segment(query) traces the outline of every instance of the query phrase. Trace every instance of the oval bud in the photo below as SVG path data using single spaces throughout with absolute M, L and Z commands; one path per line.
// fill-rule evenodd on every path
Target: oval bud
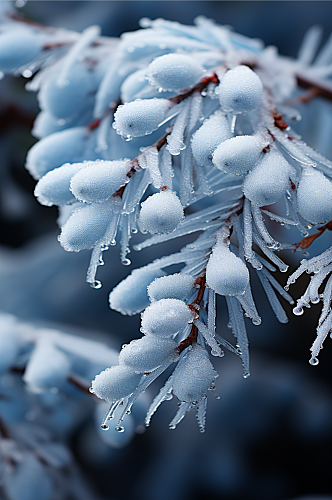
M 143 100 L 138 99 L 134 101 L 119 106 L 114 116 L 114 120 L 113 127 L 116 129 L 117 133 L 129 139 L 133 137 L 138 137 L 150 134 L 159 128 L 160 123 L 164 121 L 167 113 L 172 106 L 172 104 L 166 99 L 161 99 L 155 98 Z
M 262 150 L 265 144 L 261 137 L 254 135 L 245 135 L 243 136 L 237 136 L 226 140 L 217 147 L 213 154 L 212 161 L 215 166 L 223 172 L 238 175 L 242 175 L 253 169 L 260 159 L 262 155 Z
M 303 218 L 310 222 L 317 224 L 326 222 L 332 220 L 332 183 L 323 173 L 316 169 L 311 167 L 303 168 L 297 190 L 298 211 Z
M 249 283 L 249 271 L 243 261 L 233 253 L 228 250 L 221 251 L 215 247 L 209 260 L 206 269 L 206 285 L 220 295 L 229 296 L 234 296 L 243 294 Z
M 183 54 L 170 53 L 157 58 L 148 66 L 146 76 L 150 84 L 164 91 L 178 91 L 192 86 L 201 80 L 205 69 L 190 56 Z
M 135 373 L 130 367 L 123 365 L 118 365 L 107 369 L 98 374 L 92 382 L 90 391 L 99 398 L 111 403 L 122 399 L 132 394 L 140 382 L 142 375 Z
M 186 326 L 189 322 L 193 320 L 193 313 L 189 307 L 182 301 L 177 299 L 163 299 L 152 303 L 142 314 L 142 324 L 141 331 L 146 334 L 151 334 L 163 337 L 170 337 L 176 334 Z
M 223 111 L 238 114 L 246 113 L 258 108 L 261 102 L 263 90 L 263 85 L 258 75 L 247 66 L 241 65 L 226 72 L 226 73 L 221 82 L 214 92 L 219 96 L 219 98 Z
M 195 403 L 207 397 L 208 390 L 212 388 L 218 375 L 210 361 L 207 351 L 198 344 L 194 344 L 192 348 L 178 364 L 174 372 L 173 379 L 173 392 L 180 401 L 184 401 L 190 403 Z
M 232 136 L 226 116 L 219 110 L 218 110 L 204 121 L 203 125 L 193 134 L 191 141 L 191 147 L 195 160 L 198 165 L 213 166 L 212 161 L 213 153 L 219 144 L 224 142 Z
M 245 196 L 255 204 L 261 207 L 261 206 L 270 205 L 278 201 L 285 193 L 290 183 L 289 177 L 292 167 L 277 150 L 272 150 L 271 152 L 265 153 L 261 162 L 245 177 L 243 184 L 243 189 Z
M 163 299 L 169 298 L 173 298 L 183 300 L 188 300 L 192 295 L 194 291 L 194 287 L 195 279 L 191 275 L 182 273 L 184 274 L 174 274 L 156 278 L 148 287 L 148 294 L 151 301 L 157 301 Z
M 165 363 L 175 361 L 179 355 L 176 351 L 177 343 L 171 339 L 165 338 L 159 338 L 151 334 L 140 339 L 132 341 L 124 347 L 122 349 L 119 355 L 119 364 L 129 366 L 136 372 L 150 372 Z
M 76 200 L 70 190 L 70 182 L 72 178 L 84 165 L 84 163 L 75 163 L 73 164 L 67 163 L 62 166 L 51 171 L 44 175 L 38 182 L 35 188 L 34 194 L 42 205 L 49 206 L 56 205 L 61 206 Z
M 141 231 L 153 234 L 166 234 L 174 231 L 184 218 L 184 213 L 182 205 L 179 199 L 175 193 L 167 189 L 167 190 L 154 194 L 146 199 L 142 204 L 138 223 Z

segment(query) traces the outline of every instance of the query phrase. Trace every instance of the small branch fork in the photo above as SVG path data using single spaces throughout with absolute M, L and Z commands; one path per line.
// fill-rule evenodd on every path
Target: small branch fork
M 297 250 L 304 250 L 308 248 L 314 241 L 316 239 L 322 235 L 326 229 L 330 231 L 332 231 L 332 221 L 329 221 L 328 223 L 319 228 L 317 228 L 318 231 L 319 232 L 304 238 L 299 242 L 291 245 L 294 247 L 294 252 Z

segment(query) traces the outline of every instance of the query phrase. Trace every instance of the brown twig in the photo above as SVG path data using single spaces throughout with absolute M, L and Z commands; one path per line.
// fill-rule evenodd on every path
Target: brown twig
M 294 248 L 294 252 L 299 249 L 300 250 L 304 250 L 308 248 L 314 241 L 316 239 L 322 235 L 326 229 L 332 231 L 332 221 L 331 221 L 319 228 L 317 228 L 318 231 L 319 232 L 304 238 L 299 242 L 292 245 Z
M 332 100 L 332 87 L 330 83 L 304 75 L 303 73 L 297 73 L 296 75 L 297 83 L 299 86 L 310 90 L 311 95 L 310 99 L 303 101 L 306 102 L 314 97 L 319 96 L 323 97 L 329 100 Z

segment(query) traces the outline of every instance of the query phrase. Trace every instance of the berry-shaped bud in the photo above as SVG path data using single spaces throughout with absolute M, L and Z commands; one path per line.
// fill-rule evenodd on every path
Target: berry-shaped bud
M 225 115 L 219 110 L 218 110 L 204 121 L 203 125 L 193 134 L 191 141 L 191 147 L 195 160 L 198 165 L 203 165 L 212 167 L 212 157 L 214 152 L 219 144 L 222 143 L 231 137 L 228 121 Z
M 194 286 L 195 278 L 188 274 L 172 274 L 167 276 L 159 277 L 152 282 L 148 287 L 148 294 L 152 302 L 153 301 L 157 301 L 163 299 L 169 298 L 173 298 L 183 300 L 188 300 L 192 295 L 194 291 Z
M 175 341 L 167 338 L 159 338 L 152 335 L 148 335 L 140 339 L 132 341 L 124 347 L 122 349 L 119 355 L 119 364 L 128 366 L 136 372 L 144 373 L 152 371 L 161 365 L 167 362 L 171 363 L 177 359 L 179 355 L 176 350 L 177 344 Z
M 170 53 L 157 58 L 149 65 L 146 76 L 150 84 L 164 91 L 178 91 L 192 86 L 201 80 L 204 71 L 202 66 L 190 56 L 183 54 Z
M 262 154 L 262 150 L 265 144 L 261 137 L 256 135 L 246 135 L 242 136 L 236 136 L 222 142 L 214 151 L 212 161 L 215 166 L 223 172 L 238 175 L 242 175 L 253 169 L 260 159 Z
M 193 313 L 189 307 L 182 301 L 177 299 L 163 299 L 152 303 L 142 314 L 142 322 L 141 331 L 148 335 L 150 334 L 162 337 L 170 337 L 176 334 L 184 328 L 194 317 Z
M 147 286 L 157 278 L 164 275 L 165 273 L 159 269 L 150 270 L 145 267 L 135 270 L 115 287 L 109 295 L 109 302 L 110 308 L 115 310 L 125 315 L 134 315 L 144 310 L 149 304 L 149 299 L 147 291 Z
M 174 231 L 184 218 L 184 213 L 183 208 L 179 199 L 175 193 L 167 189 L 167 190 L 154 194 L 146 199 L 142 204 L 139 219 L 139 227 L 141 231 L 153 234 L 166 234 Z
M 285 193 L 290 183 L 289 177 L 292 169 L 292 167 L 278 151 L 275 149 L 270 152 L 264 154 L 262 160 L 246 177 L 243 184 L 243 189 L 245 196 L 255 204 L 259 206 L 263 206 L 272 204 L 278 201 Z
M 25 29 L 13 29 L 0 35 L 0 71 L 7 73 L 7 72 L 11 72 L 31 62 L 41 51 L 41 41 L 39 37 Z
M 303 168 L 297 190 L 298 209 L 301 216 L 310 222 L 317 224 L 326 222 L 332 220 L 332 183 L 323 173 L 316 169 L 311 167 Z
M 129 165 L 129 160 L 125 159 L 126 160 L 110 161 L 98 160 L 86 163 L 86 166 L 73 176 L 70 185 L 73 195 L 79 200 L 87 203 L 100 202 L 104 202 L 118 190 L 123 185 L 129 180 L 127 176 Z
M 207 397 L 208 390 L 213 388 L 214 382 L 218 375 L 210 361 L 207 351 L 198 344 L 194 344 L 192 348 L 178 364 L 174 372 L 173 379 L 173 392 L 181 402 L 195 403 Z
M 240 65 L 226 72 L 215 92 L 219 97 L 222 109 L 225 112 L 230 112 L 234 114 L 244 114 L 258 108 L 261 102 L 263 90 L 263 86 L 262 82 L 256 73 L 246 66 Z
M 119 106 L 114 116 L 114 121 L 113 126 L 118 133 L 128 139 L 135 137 L 139 137 L 150 134 L 154 131 L 158 129 L 160 125 L 164 120 L 168 111 L 172 107 L 172 103 L 166 99 L 161 99 L 156 98 L 143 100 L 139 99 Z
M 118 365 L 107 369 L 98 374 L 92 382 L 90 391 L 98 397 L 98 398 L 103 399 L 109 403 L 118 401 L 132 394 L 140 382 L 142 375 L 135 373 L 130 367 L 123 365 Z
M 230 251 L 226 247 L 222 248 L 215 246 L 208 262 L 206 269 L 206 285 L 220 295 L 229 296 L 233 296 L 240 295 L 244 293 L 249 283 L 249 272 L 246 266 L 242 260 Z
M 84 163 L 76 163 L 72 164 L 66 163 L 66 164 L 49 172 L 40 179 L 35 188 L 34 194 L 42 205 L 50 206 L 55 205 L 61 206 L 71 202 L 75 201 L 75 198 L 70 190 L 70 182 L 72 178 L 84 165 Z

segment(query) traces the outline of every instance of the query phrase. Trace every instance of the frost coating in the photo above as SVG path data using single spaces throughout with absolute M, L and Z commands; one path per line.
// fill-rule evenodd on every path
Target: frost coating
M 212 157 L 214 152 L 219 144 L 231 138 L 231 134 L 228 121 L 225 115 L 219 110 L 218 110 L 204 121 L 203 125 L 193 134 L 191 141 L 191 147 L 195 160 L 198 165 L 211 166 L 212 168 Z
M 242 260 L 234 254 L 228 250 L 221 251 L 215 247 L 211 255 L 206 268 L 206 282 L 208 286 L 218 294 L 226 296 L 233 296 L 240 295 L 244 293 L 249 283 L 249 272 L 246 266 Z
M 126 160 L 112 161 L 97 160 L 93 162 L 89 162 L 71 179 L 70 188 L 74 196 L 79 200 L 87 203 L 100 202 L 104 202 L 118 190 L 123 185 L 128 181 L 127 172 L 128 174 L 128 164 L 129 160 L 125 159 Z
M 302 172 L 297 190 L 297 194 L 298 208 L 300 215 L 310 222 L 317 224 L 326 222 L 332 219 L 332 183 L 322 172 L 310 167 L 305 167 Z
M 151 85 L 155 86 L 165 91 L 178 91 L 192 86 L 198 82 L 202 78 L 204 70 L 202 66 L 190 56 L 183 54 L 167 54 L 157 58 L 150 64 L 147 70 L 146 77 Z
M 154 280 L 164 275 L 165 273 L 159 269 L 151 270 L 144 268 L 136 269 L 113 289 L 109 296 L 109 302 L 110 308 L 115 310 L 125 315 L 134 315 L 144 310 L 149 304 L 149 299 L 147 291 L 147 287 Z
M 246 177 L 243 184 L 243 191 L 246 197 L 254 203 L 259 206 L 269 205 L 274 203 L 280 199 L 284 194 L 290 182 L 289 178 L 292 168 L 291 166 L 278 151 L 272 150 L 271 152 L 265 153 L 262 160 Z
M 141 379 L 142 374 L 136 374 L 131 368 L 124 365 L 118 365 L 107 369 L 98 374 L 92 382 L 90 391 L 99 398 L 111 403 L 112 402 L 118 401 L 130 395 L 137 387 Z
M 253 169 L 260 159 L 262 155 L 262 150 L 264 146 L 264 142 L 260 136 L 245 135 L 243 136 L 236 136 L 222 142 L 216 149 L 213 154 L 212 163 L 219 169 L 226 173 L 229 173 L 237 175 L 242 175 Z
M 0 37 L 0 71 L 7 72 L 11 72 L 32 61 L 41 51 L 41 41 L 37 36 L 24 29 L 15 29 L 10 32 L 2 33 Z
M 219 98 L 223 111 L 227 112 L 231 112 L 235 114 L 242 114 L 257 109 L 260 105 L 262 97 L 263 85 L 257 74 L 252 71 L 248 66 L 241 65 L 227 71 L 220 84 L 215 91 Z
M 67 163 L 62 166 L 51 171 L 46 174 L 40 179 L 35 188 L 34 194 L 42 205 L 50 206 L 55 205 L 61 206 L 76 200 L 70 190 L 70 182 L 72 178 L 84 165 L 84 163 L 77 163 L 71 164 Z
M 210 361 L 207 351 L 198 344 L 195 344 L 191 350 L 186 355 L 178 364 L 174 372 L 173 385 L 173 392 L 180 401 L 184 401 L 190 403 L 195 403 L 207 397 L 208 390 L 213 387 L 215 379 L 219 376 Z
M 119 134 L 127 138 L 144 136 L 150 134 L 159 128 L 160 123 L 162 123 L 168 110 L 173 106 L 167 99 L 161 99 L 155 98 L 148 100 L 142 100 L 138 99 L 129 103 L 119 106 L 114 116 L 114 121 L 113 126 L 117 132 Z
M 151 301 L 157 301 L 161 299 L 172 298 L 183 300 L 188 300 L 192 295 L 194 291 L 194 285 L 195 279 L 191 275 L 185 274 L 173 274 L 171 275 L 165 276 L 155 279 L 148 287 L 148 294 Z
M 148 335 L 140 339 L 131 341 L 129 344 L 123 347 L 119 355 L 119 364 L 131 367 L 134 371 L 143 373 L 152 371 L 164 363 L 175 361 L 179 354 L 175 351 L 177 344 L 173 340 L 165 338 L 157 338 L 152 335 Z
M 175 230 L 176 228 L 184 218 L 184 214 L 182 205 L 179 199 L 175 193 L 167 189 L 167 190 L 155 194 L 146 199 L 142 204 L 139 219 L 139 226 L 141 231 L 145 231 L 154 234 L 166 234 Z
M 151 334 L 163 337 L 170 337 L 174 335 L 184 328 L 193 318 L 193 314 L 189 307 L 182 301 L 177 299 L 163 299 L 152 303 L 142 314 L 142 324 L 141 331 L 146 334 Z

